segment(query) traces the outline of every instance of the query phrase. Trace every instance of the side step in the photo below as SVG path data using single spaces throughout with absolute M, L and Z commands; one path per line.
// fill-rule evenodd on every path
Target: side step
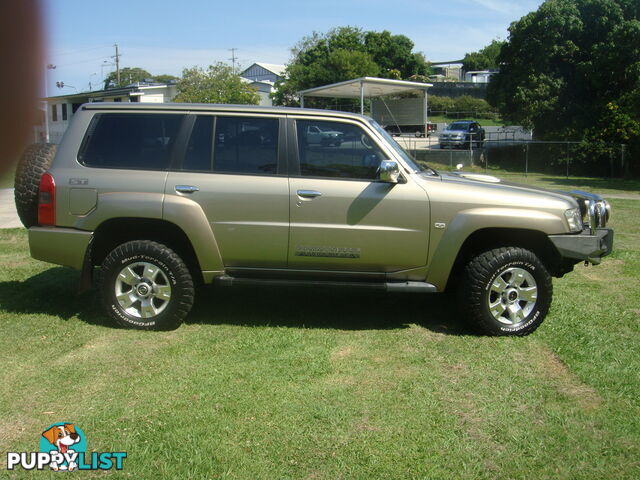
M 367 282 L 345 281 L 311 280 L 270 279 L 262 278 L 232 277 L 228 275 L 224 275 L 214 278 L 214 284 L 221 286 L 264 286 L 297 287 L 301 286 L 310 287 L 342 287 L 372 289 L 383 290 L 389 292 L 426 293 L 434 293 L 438 291 L 434 285 L 424 282 Z

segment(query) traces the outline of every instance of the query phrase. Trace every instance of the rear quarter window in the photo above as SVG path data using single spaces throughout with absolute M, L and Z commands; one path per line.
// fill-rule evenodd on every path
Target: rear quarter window
M 172 149 L 184 118 L 183 114 L 147 114 L 106 113 L 95 115 L 90 124 L 82 144 L 78 157 L 80 163 L 88 167 L 109 168 L 153 170 L 167 170 L 170 164 Z

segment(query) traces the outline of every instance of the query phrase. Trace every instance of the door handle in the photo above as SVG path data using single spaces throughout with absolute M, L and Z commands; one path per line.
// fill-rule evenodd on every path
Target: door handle
M 176 185 L 175 187 L 175 191 L 179 193 L 191 194 L 192 193 L 199 191 L 199 188 L 195 186 L 187 185 Z
M 313 198 L 318 197 L 322 195 L 321 192 L 313 190 L 297 190 L 297 194 L 299 197 L 306 198 Z

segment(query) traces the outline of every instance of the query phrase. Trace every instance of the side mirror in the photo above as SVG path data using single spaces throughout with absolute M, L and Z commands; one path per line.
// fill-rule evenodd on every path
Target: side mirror
M 388 160 L 384 160 L 380 163 L 379 170 L 379 180 L 382 182 L 396 184 L 399 182 L 400 172 L 399 166 L 396 161 Z

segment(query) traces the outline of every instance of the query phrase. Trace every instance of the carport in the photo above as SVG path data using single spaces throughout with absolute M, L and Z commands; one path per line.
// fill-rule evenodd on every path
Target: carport
M 418 91 L 423 91 L 425 119 L 428 105 L 428 96 L 427 91 L 432 84 L 374 77 L 363 77 L 355 79 L 313 88 L 297 92 L 300 98 L 301 108 L 304 108 L 304 97 L 358 98 L 360 99 L 361 114 L 364 114 L 364 99 Z

